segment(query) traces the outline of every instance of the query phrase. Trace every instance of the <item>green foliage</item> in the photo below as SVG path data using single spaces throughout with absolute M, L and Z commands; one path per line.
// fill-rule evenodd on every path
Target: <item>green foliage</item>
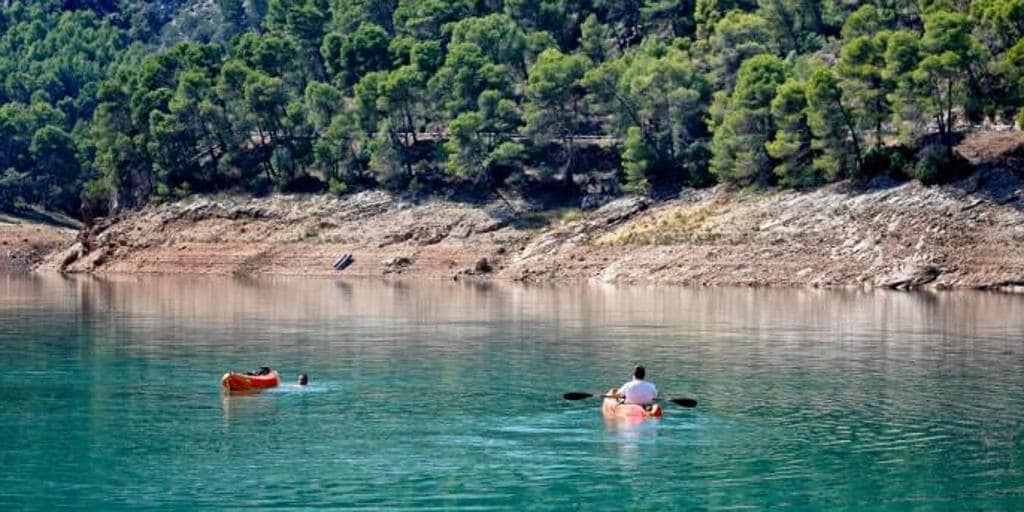
M 1003 87 L 999 96 L 1002 100 L 1001 109 L 1004 118 L 1012 118 L 1015 110 L 1019 109 L 1024 103 L 1024 39 L 1023 39 L 998 57 L 992 66 L 995 75 Z M 1021 116 L 1024 110 L 1020 110 L 1017 115 Z
M 806 86 L 803 82 L 791 78 L 779 87 L 776 96 L 771 103 L 771 112 L 777 128 L 774 138 L 765 145 L 769 155 L 778 162 L 774 169 L 781 185 L 799 188 L 804 188 L 818 185 L 824 182 L 824 178 L 812 164 L 812 135 L 807 117 L 808 103 L 806 93 Z
M 548 47 L 557 46 L 564 48 L 570 48 L 576 42 L 577 26 L 586 16 L 586 3 L 578 0 L 504 0 L 504 11 L 528 32 L 542 32 L 548 34 L 552 38 L 551 43 Z
M 925 184 L 937 184 L 952 181 L 963 176 L 968 166 L 960 156 L 956 154 L 951 146 L 940 143 L 927 145 L 918 152 L 916 164 L 912 168 L 911 176 Z
M 507 91 L 511 91 L 511 79 L 508 67 L 491 61 L 479 46 L 471 43 L 461 43 L 450 46 L 444 64 L 429 81 L 429 88 L 434 95 L 442 100 L 444 108 L 451 117 L 473 109 L 480 94 L 488 89 Z
M 842 28 L 842 40 L 848 41 L 861 37 L 869 37 L 874 35 L 887 28 L 885 25 L 882 11 L 876 6 L 872 4 L 865 4 L 852 13 L 847 18 Z
M 550 49 L 541 53 L 531 70 L 526 85 L 526 101 L 524 105 L 524 132 L 539 144 L 549 144 L 557 140 L 561 142 L 565 152 L 564 181 L 571 185 L 576 167 L 574 137 L 583 131 L 584 116 L 583 101 L 585 94 L 583 79 L 592 62 L 582 54 L 566 55 L 556 49 Z
M 894 84 L 893 90 L 887 97 L 892 105 L 894 114 L 892 120 L 899 128 L 904 139 L 909 141 L 922 136 L 926 129 L 923 114 L 918 100 L 920 87 L 913 74 L 922 58 L 922 51 L 918 34 L 908 30 L 900 30 L 890 34 L 887 41 L 885 57 L 886 65 L 882 75 Z
M 922 43 L 925 56 L 912 76 L 920 85 L 924 94 L 918 98 L 925 114 L 936 118 L 940 134 L 947 135 L 953 132 L 957 121 L 956 112 L 960 110 L 973 119 L 977 119 L 977 114 L 982 110 L 981 99 L 969 93 L 974 90 L 973 77 L 977 71 L 975 66 L 988 61 L 988 51 L 972 35 L 972 23 L 965 14 L 946 11 L 935 11 L 925 16 L 925 31 Z
M 857 129 L 861 132 L 874 132 L 874 145 L 879 146 L 884 143 L 884 124 L 893 115 L 889 97 L 894 91 L 893 82 L 885 77 L 885 55 L 890 32 L 876 32 L 872 34 L 851 37 L 842 48 L 837 72 L 841 80 L 842 94 L 851 110 L 857 112 Z
M 817 152 L 813 167 L 828 180 L 841 179 L 858 173 L 862 165 L 863 155 L 860 145 L 861 135 L 857 128 L 858 124 L 853 114 L 848 107 L 838 80 L 834 73 L 829 68 L 822 66 L 814 70 L 808 82 L 807 90 L 808 106 L 808 121 L 815 139 L 813 144 Z
M 512 69 L 519 71 L 524 77 L 526 73 L 526 36 L 522 28 L 505 14 L 496 13 L 487 16 L 466 18 L 450 25 L 451 39 L 451 45 L 472 44 L 479 48 L 492 63 L 505 65 Z
M 612 53 L 611 34 L 609 28 L 600 22 L 594 14 L 590 14 L 581 26 L 580 45 L 580 50 L 593 62 L 601 62 L 607 59 Z
M 526 85 L 526 101 L 524 108 L 525 131 L 540 142 L 545 143 L 560 138 L 571 138 L 581 132 L 581 125 L 583 120 L 582 101 L 585 90 L 582 84 L 582 79 L 591 65 L 590 60 L 581 55 L 566 55 L 556 49 L 549 49 L 542 53 L 531 70 Z
M 591 93 L 589 97 L 595 111 L 610 116 L 608 131 L 626 136 L 621 156 L 627 177 L 627 185 L 636 190 L 645 190 L 653 186 L 700 183 L 706 163 L 706 143 L 707 133 L 705 121 L 710 97 L 710 87 L 703 74 L 698 71 L 684 51 L 655 44 L 646 44 L 641 50 L 627 57 L 608 62 L 588 73 L 585 82 Z
M 397 32 L 421 39 L 442 39 L 445 35 L 442 30 L 446 24 L 472 16 L 474 2 L 467 0 L 400 0 L 393 14 L 394 25 Z
M 895 178 L 901 178 L 909 176 L 908 167 L 913 160 L 914 155 L 904 146 L 897 146 L 881 147 L 877 146 L 868 150 L 864 156 L 864 161 L 859 171 L 853 178 L 864 180 L 878 176 L 887 176 Z
M 319 82 L 310 82 L 305 91 L 305 100 L 309 113 L 311 121 L 316 128 L 322 129 L 331 125 L 336 116 L 343 112 L 345 98 L 342 92 L 331 85 Z
M 703 44 L 706 48 L 711 77 L 718 89 L 730 93 L 735 82 L 737 72 L 743 62 L 751 57 L 762 54 L 773 54 L 778 52 L 768 21 L 759 15 L 737 11 L 729 11 L 714 26 L 712 34 Z
M 375 24 L 364 22 L 353 33 L 346 35 L 334 32 L 326 36 L 320 50 L 328 71 L 332 75 L 339 77 L 340 81 L 350 86 L 355 83 L 368 72 L 386 69 L 390 66 L 391 58 L 389 52 L 390 38 L 383 28 Z
M 974 0 L 970 2 L 968 14 L 975 20 L 975 30 L 981 43 L 986 45 L 996 53 L 1000 53 L 1019 43 L 1024 36 L 1024 0 Z
M 576 174 L 620 170 L 626 189 L 644 193 L 718 181 L 739 185 L 808 187 L 839 179 L 908 172 L 932 183 L 956 174 L 939 149 L 910 153 L 924 141 L 953 144 L 955 132 L 983 120 L 1024 119 L 1024 0 L 919 1 L 703 0 L 275 0 L 38 2 L 11 0 L 0 11 L 0 208 L 36 203 L 89 217 L 159 198 L 214 191 L 328 190 L 338 194 L 373 186 L 424 191 L 471 189 L 483 194 L 510 185 L 525 191 L 576 193 Z
M 386 121 L 381 123 L 380 128 L 367 142 L 370 168 L 376 173 L 378 182 L 384 187 L 393 190 L 398 190 L 403 188 L 413 179 L 409 160 L 405 153 L 405 147 L 402 142 L 394 137 L 394 132 L 389 123 Z
M 777 41 L 784 52 L 805 53 L 820 46 L 820 32 L 825 29 L 821 10 L 823 2 L 814 0 L 758 0 L 759 7 L 758 12 L 769 24 L 773 40 Z
M 757 9 L 757 0 L 696 0 L 694 6 L 694 15 L 695 21 L 698 27 L 698 35 L 702 37 L 707 37 L 713 26 L 725 15 L 730 12 L 737 11 L 748 12 Z
M 290 78 L 299 73 L 300 69 L 298 65 L 301 51 L 295 40 L 282 34 L 274 34 L 260 35 L 254 32 L 250 32 L 243 35 L 230 49 L 231 56 L 243 62 L 252 69 L 274 76 Z
M 738 185 L 766 185 L 772 183 L 775 165 L 766 148 L 767 141 L 774 139 L 775 125 L 770 108 L 778 87 L 786 80 L 786 67 L 782 59 L 769 55 L 759 55 L 746 60 L 739 70 L 736 86 L 730 98 L 719 97 L 718 101 L 725 102 L 724 110 L 728 111 L 720 125 L 716 127 L 711 145 L 712 157 L 710 164 L 711 172 L 721 181 Z
M 452 173 L 461 178 L 474 177 L 487 174 L 485 173 L 487 150 L 480 133 L 483 126 L 483 117 L 477 112 L 464 113 L 453 119 L 449 126 L 451 133 L 450 139 L 445 144 L 445 148 L 448 153 L 448 166 Z
M 626 188 L 632 192 L 645 194 L 651 191 L 651 183 L 648 176 L 654 166 L 656 157 L 650 147 L 645 141 L 641 129 L 635 126 L 628 128 L 622 149 L 622 163 L 626 176 Z
M 248 25 L 248 16 L 245 7 L 245 2 L 242 0 L 218 0 L 216 2 L 226 27 L 227 35 L 229 39 L 235 35 L 245 30 Z
M 447 166 L 450 174 L 459 179 L 470 181 L 473 186 L 483 188 L 497 187 L 520 171 L 525 152 L 523 145 L 510 140 L 510 133 L 519 122 L 515 104 L 511 99 L 503 97 L 498 91 L 488 90 L 481 94 L 477 111 L 460 114 L 449 124 L 450 138 L 443 146 L 448 155 Z

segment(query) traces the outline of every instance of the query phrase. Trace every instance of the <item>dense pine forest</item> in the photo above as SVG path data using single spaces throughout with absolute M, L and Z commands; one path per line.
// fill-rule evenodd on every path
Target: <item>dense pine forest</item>
M 375 187 L 418 193 L 484 197 L 503 192 L 575 198 L 596 182 L 605 190 L 653 193 L 713 184 L 807 188 L 842 179 L 868 179 L 881 174 L 933 183 L 956 178 L 965 170 L 952 145 L 967 127 L 1024 122 L 1024 0 L 406 0 L 0 1 L 0 208 L 46 207 L 86 218 L 155 201 L 214 191 L 345 193 Z

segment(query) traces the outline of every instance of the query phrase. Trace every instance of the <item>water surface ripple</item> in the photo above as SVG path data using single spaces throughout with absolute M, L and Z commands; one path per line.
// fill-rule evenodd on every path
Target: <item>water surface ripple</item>
M 175 509 L 256 507 L 415 510 L 1017 510 L 1024 509 L 1024 297 L 972 293 L 938 294 L 777 290 L 584 287 L 550 288 L 371 281 L 0 277 L 0 503 L 16 509 Z M 602 420 L 595 401 L 567 402 L 558 399 L 566 390 L 600 391 L 620 383 L 636 362 L 643 362 L 665 395 L 697 397 L 698 409 L 667 408 L 664 419 L 634 426 Z M 310 373 L 313 385 L 303 390 L 289 385 L 255 396 L 223 395 L 216 385 L 221 372 L 271 364 L 291 383 L 300 370 Z

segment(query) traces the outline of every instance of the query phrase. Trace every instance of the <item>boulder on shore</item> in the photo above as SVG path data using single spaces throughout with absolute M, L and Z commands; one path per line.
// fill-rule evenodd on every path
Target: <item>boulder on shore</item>
M 878 284 L 880 287 L 899 290 L 913 290 L 921 287 L 936 280 L 942 272 L 939 268 L 934 265 L 928 264 L 919 264 L 917 265 L 906 265 L 901 267 L 891 275 L 883 277 Z

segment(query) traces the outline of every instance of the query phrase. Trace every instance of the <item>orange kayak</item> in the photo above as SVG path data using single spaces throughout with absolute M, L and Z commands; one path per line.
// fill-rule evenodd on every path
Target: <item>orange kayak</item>
M 227 373 L 222 377 L 221 382 L 222 387 L 231 391 L 248 391 L 264 389 L 276 387 L 280 383 L 279 375 L 276 371 L 272 371 L 266 375 L 249 375 L 242 373 L 231 372 Z
M 605 418 L 627 418 L 631 419 L 660 418 L 663 413 L 660 405 L 656 404 L 646 407 L 640 405 L 619 403 L 617 399 L 613 398 L 604 398 L 602 405 L 602 411 Z M 615 390 L 613 389 L 607 394 L 613 394 Z

